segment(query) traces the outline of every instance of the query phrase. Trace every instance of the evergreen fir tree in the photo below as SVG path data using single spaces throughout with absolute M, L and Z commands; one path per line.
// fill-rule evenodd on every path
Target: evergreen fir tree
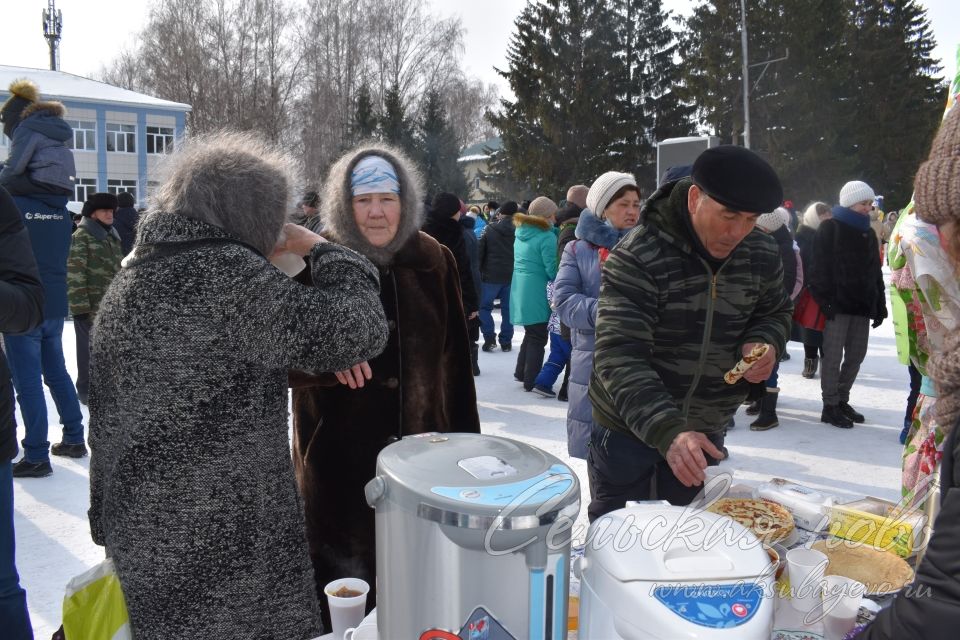
M 354 143 L 373 138 L 377 129 L 377 116 L 369 90 L 369 88 L 366 84 L 362 84 L 358 90 L 355 102 L 355 109 L 350 126 L 350 131 L 352 142 Z
M 412 157 L 417 157 L 418 153 L 414 140 L 413 126 L 406 115 L 403 99 L 397 86 L 393 86 L 386 91 L 383 102 L 383 110 L 379 122 L 379 133 L 382 140 L 399 148 Z
M 656 184 L 656 142 L 668 138 L 690 135 L 693 130 L 691 119 L 693 107 L 684 100 L 676 89 L 681 75 L 676 57 L 678 46 L 677 36 L 670 27 L 671 14 L 663 9 L 661 0 L 624 0 L 613 4 L 618 28 L 617 58 L 623 58 L 623 91 L 621 109 L 625 132 L 621 166 L 625 170 L 633 172 L 641 186 L 651 187 Z
M 576 0 L 546 0 L 541 3 L 529 3 L 515 23 L 516 29 L 508 50 L 508 70 L 499 72 L 509 82 L 516 100 L 501 100 L 501 109 L 490 116 L 491 123 L 500 131 L 504 146 L 504 156 L 515 181 L 530 184 L 538 193 L 558 197 L 569 185 L 581 182 L 588 183 L 601 173 L 611 168 L 615 142 L 622 137 L 616 102 L 617 67 L 608 4 Z
M 852 137 L 858 173 L 849 177 L 865 180 L 894 207 L 904 207 L 911 197 L 913 177 L 917 168 L 926 156 L 942 115 L 945 86 L 935 75 L 941 70 L 932 56 L 935 43 L 925 11 L 915 0 L 854 0 L 854 10 L 848 33 L 855 73 L 848 79 L 856 89 L 853 99 L 857 115 Z
M 426 196 L 431 200 L 439 192 L 450 192 L 466 200 L 468 194 L 468 185 L 462 170 L 457 161 L 459 155 L 455 133 L 450 126 L 446 116 L 442 98 L 439 92 L 432 90 L 427 93 L 419 132 L 420 162 L 423 173 Z

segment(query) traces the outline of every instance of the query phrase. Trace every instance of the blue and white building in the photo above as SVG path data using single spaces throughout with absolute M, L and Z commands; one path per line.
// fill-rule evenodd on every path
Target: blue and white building
M 74 129 L 73 150 L 77 170 L 74 200 L 81 203 L 93 192 L 131 192 L 139 204 L 144 204 L 147 196 L 157 184 L 154 177 L 157 163 L 183 139 L 190 105 L 165 100 L 68 73 L 59 71 L 0 65 L 0 105 L 9 98 L 8 88 L 15 79 L 28 78 L 37 85 L 42 100 L 55 100 L 63 103 L 67 111 L 65 118 Z M 0 133 L 0 160 L 8 156 L 10 140 Z

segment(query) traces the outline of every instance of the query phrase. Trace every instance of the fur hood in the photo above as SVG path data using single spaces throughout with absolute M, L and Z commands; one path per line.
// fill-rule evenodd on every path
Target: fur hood
M 63 118 L 66 114 L 66 108 L 60 101 L 39 101 L 27 106 L 23 111 L 21 115 L 21 120 L 37 113 L 44 113 L 51 116 Z
M 422 179 L 414 163 L 399 149 L 380 143 L 369 143 L 353 149 L 340 158 L 331 168 L 325 184 L 320 213 L 325 233 L 333 240 L 360 253 L 378 265 L 386 265 L 392 262 L 395 255 L 421 227 L 424 215 L 424 209 L 421 203 Z M 396 236 L 385 247 L 375 247 L 367 241 L 356 224 L 352 210 L 351 176 L 353 169 L 360 160 L 371 155 L 382 156 L 395 168 L 400 185 L 401 217 Z
M 550 230 L 553 225 L 545 218 L 538 216 L 520 213 L 518 212 L 512 216 L 514 226 L 519 229 L 521 227 L 525 225 L 532 226 L 544 231 Z

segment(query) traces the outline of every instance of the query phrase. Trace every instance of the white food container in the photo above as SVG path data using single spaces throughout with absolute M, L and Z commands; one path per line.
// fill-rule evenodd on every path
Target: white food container
M 759 497 L 773 501 L 785 507 L 793 516 L 796 526 L 809 531 L 818 532 L 826 530 L 829 520 L 830 509 L 835 501 L 833 497 L 810 488 L 779 478 L 774 478 L 768 483 L 763 484 L 758 487 Z
M 774 615 L 773 568 L 765 551 L 752 533 L 726 516 L 680 507 L 642 504 L 613 512 L 592 522 L 584 556 L 575 562 L 574 570 L 581 580 L 578 638 L 588 639 L 621 640 L 769 640 Z

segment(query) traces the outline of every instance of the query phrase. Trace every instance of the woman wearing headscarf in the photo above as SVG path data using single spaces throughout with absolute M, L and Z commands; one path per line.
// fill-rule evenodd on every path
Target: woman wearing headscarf
M 795 239 L 800 251 L 802 269 L 805 274 L 811 271 L 813 266 L 813 248 L 817 230 L 821 222 L 832 217 L 831 208 L 824 202 L 814 202 L 807 207 L 802 217 L 802 221 L 797 231 Z M 805 353 L 804 366 L 802 373 L 803 377 L 812 379 L 816 375 L 822 353 L 823 339 L 822 331 L 801 327 L 800 330 Z
M 295 466 L 306 509 L 308 534 L 318 590 L 334 579 L 351 576 L 375 585 L 375 538 L 374 511 L 365 503 L 364 486 L 375 474 L 377 456 L 384 447 L 404 436 L 427 432 L 480 432 L 467 331 L 455 259 L 449 250 L 421 231 L 423 213 L 420 178 L 413 163 L 401 152 L 383 145 L 360 146 L 341 157 L 330 170 L 321 204 L 327 237 L 364 255 L 376 264 L 381 278 L 380 298 L 390 330 L 386 349 L 364 367 L 364 376 L 311 376 L 292 374 Z M 374 606 L 375 597 L 369 597 L 368 607 Z
M 222 133 L 193 139 L 168 160 L 166 176 L 139 225 L 136 245 L 100 303 L 91 355 L 90 420 L 90 526 L 93 539 L 113 559 L 124 592 L 133 636 L 140 640 L 235 638 L 313 639 L 322 629 L 288 440 L 287 377 L 289 368 L 321 372 L 344 370 L 381 352 L 388 329 L 378 298 L 378 274 L 368 260 L 303 228 L 284 224 L 295 176 L 288 158 L 252 135 Z M 267 256 L 280 251 L 308 257 L 315 289 L 298 284 L 268 262 Z
M 600 291 L 602 266 L 610 252 L 624 235 L 638 224 L 640 209 L 640 192 L 632 173 L 608 172 L 598 177 L 591 186 L 586 197 L 587 208 L 581 212 L 576 228 L 576 239 L 565 246 L 554 289 L 554 304 L 561 322 L 570 327 L 572 350 L 568 388 L 567 434 L 569 456 L 586 459 L 592 424 L 592 406 L 587 393 L 593 362 L 597 301 Z
M 933 532 L 913 583 L 896 596 L 891 605 L 880 612 L 872 624 L 856 637 L 860 640 L 898 640 L 902 638 L 922 638 L 926 640 L 951 640 L 957 636 L 956 624 L 960 618 L 960 488 L 960 336 L 955 330 L 929 361 L 928 372 L 934 381 L 938 396 L 934 412 L 944 434 L 940 475 L 940 510 L 933 524 Z M 914 198 L 918 218 L 937 227 L 941 244 L 956 271 L 960 268 L 960 191 L 956 188 L 960 181 L 960 108 L 954 107 L 946 117 L 933 143 L 929 158 L 917 172 Z

